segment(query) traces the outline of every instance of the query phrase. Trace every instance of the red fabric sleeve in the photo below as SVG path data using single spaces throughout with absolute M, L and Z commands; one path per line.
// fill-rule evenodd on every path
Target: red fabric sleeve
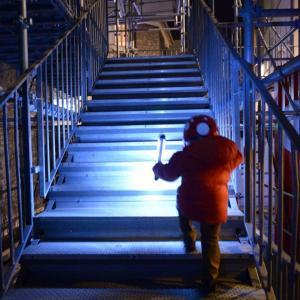
M 178 152 L 177 152 L 170 158 L 169 163 L 165 164 L 159 164 L 157 169 L 157 173 L 158 177 L 164 180 L 169 181 L 173 181 L 175 180 L 182 175 L 182 166 L 183 158 L 182 160 L 183 153 L 184 152 L 180 151 Z

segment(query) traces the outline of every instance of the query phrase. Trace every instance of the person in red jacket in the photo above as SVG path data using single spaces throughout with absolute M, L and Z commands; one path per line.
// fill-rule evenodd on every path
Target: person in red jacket
M 216 286 L 216 280 L 218 276 L 220 263 L 220 254 L 219 241 L 221 224 L 227 222 L 228 190 L 227 185 L 230 179 L 230 174 L 242 161 L 242 155 L 237 146 L 233 141 L 219 135 L 218 128 L 214 120 L 208 116 L 203 115 L 194 117 L 186 124 L 184 131 L 184 136 L 185 146 L 182 151 L 177 152 L 172 156 L 167 164 L 159 162 L 153 166 L 153 171 L 156 177 L 168 181 L 173 181 L 182 176 L 181 186 L 177 190 L 177 207 L 179 215 L 179 224 L 182 232 L 185 249 L 187 253 L 196 251 L 195 244 L 197 233 L 193 227 L 191 221 L 198 221 L 201 225 L 201 242 L 203 262 L 203 285 L 209 292 L 214 290 Z

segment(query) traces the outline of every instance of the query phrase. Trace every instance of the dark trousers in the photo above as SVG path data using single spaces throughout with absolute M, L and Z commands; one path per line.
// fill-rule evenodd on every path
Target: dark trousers
M 203 264 L 203 280 L 209 283 L 214 282 L 217 278 L 219 273 L 220 261 L 220 253 L 219 242 L 220 236 L 221 224 L 214 224 L 200 223 L 201 241 Z M 186 249 L 188 249 L 195 244 L 196 239 L 197 235 L 197 231 L 193 227 L 191 220 L 180 214 L 179 215 L 179 223 L 183 236 L 183 238 Z

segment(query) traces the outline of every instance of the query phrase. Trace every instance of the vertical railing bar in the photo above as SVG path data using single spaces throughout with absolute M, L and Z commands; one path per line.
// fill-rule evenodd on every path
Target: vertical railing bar
M 70 96 L 69 87 L 69 65 L 68 58 L 69 60 L 68 53 L 68 41 L 69 37 L 66 37 L 65 42 L 65 64 L 66 86 L 66 92 L 65 90 L 66 98 L 66 118 L 67 140 L 68 140 L 70 136 L 69 123 L 69 117 L 70 119 L 69 112 L 69 100 Z
M 99 25 L 99 16 L 101 11 L 101 7 L 97 7 L 95 15 L 96 15 L 96 25 L 98 26 L 95 28 L 99 30 L 96 30 L 96 46 L 97 44 L 96 51 L 96 66 L 95 79 L 97 74 L 99 66 L 99 60 L 100 56 L 99 54 L 100 44 L 101 46 L 99 39 L 101 31 L 101 27 Z
M 53 169 L 57 168 L 56 167 L 56 152 L 55 145 L 56 147 L 55 139 L 56 141 L 55 134 L 55 126 L 54 107 L 54 83 L 53 64 L 54 64 L 53 57 L 54 54 L 51 54 L 50 63 L 50 80 L 51 84 L 50 91 L 51 111 L 51 116 L 52 134 L 52 145 L 51 149 L 52 155 L 52 159 Z
M 7 108 L 8 104 L 6 103 L 3 108 L 3 120 L 4 142 L 4 148 L 5 166 L 6 186 L 7 194 L 7 201 L 8 223 L 8 232 L 9 240 L 10 256 L 11 262 L 14 266 L 15 262 L 15 248 L 14 244 L 13 223 L 13 218 L 12 195 L 12 185 L 11 181 L 10 160 L 9 142 L 8 123 L 8 118 L 7 114 L 8 114 Z
M 60 78 L 59 59 L 59 51 L 60 47 L 57 47 L 56 52 L 56 89 L 57 107 L 57 145 L 58 157 L 62 156 L 61 155 L 61 137 L 60 112 L 61 111 L 60 106 L 60 98 L 59 96 L 61 92 L 60 91 L 59 76 Z
M 79 110 L 78 111 L 80 95 L 82 95 L 81 93 L 80 74 L 79 69 L 80 71 L 80 65 L 79 67 L 80 61 L 80 54 L 79 49 L 80 45 L 80 41 L 79 36 L 80 38 L 79 32 L 80 34 L 81 27 L 79 27 L 76 31 L 75 41 L 76 49 L 76 54 L 75 58 L 76 66 L 75 64 L 76 76 L 76 92 L 77 96 L 75 100 L 75 113 L 76 123 L 78 122 L 78 118 Z
M 65 148 L 65 133 L 66 135 L 65 128 L 65 83 L 64 78 L 65 74 L 64 69 L 64 43 L 62 43 L 61 46 L 61 82 L 61 86 L 62 92 L 61 90 L 62 100 L 62 148 Z
M 19 219 L 19 230 L 20 240 L 22 244 L 24 242 L 23 221 L 23 216 L 22 195 L 22 190 L 20 168 L 21 168 L 20 163 L 20 155 L 19 134 L 19 124 L 18 103 L 18 94 L 19 93 L 15 92 L 14 97 L 14 129 L 15 127 L 14 134 L 15 158 L 15 170 L 16 174 L 17 192 L 18 211 Z
M 260 251 L 259 256 L 259 265 L 262 266 L 263 262 L 264 240 L 263 241 L 264 231 L 264 174 L 265 170 L 264 163 L 265 157 L 264 159 L 265 143 L 265 111 L 266 107 L 264 98 L 262 98 L 261 101 L 261 111 L 259 129 L 258 129 L 260 134 L 259 149 L 259 168 L 260 166 L 259 175 L 259 213 L 260 211 L 259 218 L 259 226 L 260 226 L 259 230 L 260 234 L 259 247 Z
M 49 98 L 48 79 L 48 58 L 45 62 L 45 67 L 44 69 L 45 75 L 44 81 L 45 79 L 45 110 L 46 136 L 46 167 L 47 181 L 51 180 L 50 179 L 50 150 L 49 127 L 49 109 L 48 104 Z
M 252 146 L 252 133 L 251 135 L 252 121 L 250 111 L 251 110 L 250 87 L 250 81 L 247 75 L 244 81 L 244 88 L 243 92 L 244 92 L 243 96 L 244 100 L 244 122 L 243 126 L 244 130 L 245 164 L 245 218 L 245 222 L 252 222 L 253 226 L 252 235 L 253 243 L 255 240 L 255 229 L 253 217 L 256 215 L 253 211 L 252 194 L 252 188 L 253 184 L 252 179 L 252 159 L 253 159 L 251 150 Z
M 81 97 L 79 100 L 78 105 L 78 112 L 80 115 L 81 107 L 81 102 L 83 101 L 84 95 L 84 84 L 83 65 L 83 61 L 85 58 L 83 51 L 83 33 L 85 21 L 84 21 L 82 26 L 80 27 L 79 38 L 79 49 L 78 53 L 80 54 L 79 59 L 79 81 L 79 85 L 80 89 L 79 90 Z
M 81 104 L 83 100 L 85 95 L 84 88 L 84 83 L 83 68 L 83 64 L 84 58 L 85 60 L 83 49 L 84 51 L 83 44 L 83 33 L 85 21 L 84 21 L 82 26 L 80 27 L 79 36 L 78 55 L 79 55 L 78 60 L 78 71 L 79 91 L 79 95 L 81 95 L 81 96 L 78 100 L 78 114 L 80 114 L 81 110 Z
M 284 202 L 283 193 L 283 188 L 284 176 L 283 172 L 284 168 L 284 164 L 283 153 L 284 149 L 283 142 L 283 131 L 280 125 L 278 123 L 278 193 L 277 191 L 278 197 L 278 218 L 277 222 L 278 222 L 277 226 L 278 238 L 278 246 L 277 269 L 278 270 L 277 274 L 277 295 L 278 300 L 282 299 L 282 272 L 280 271 L 282 266 L 283 243 L 283 200 Z
M 0 256 L 0 278 L 1 290 L 3 291 L 5 289 L 4 274 L 5 270 L 4 265 L 4 259 L 3 255 L 1 255 Z M 0 253 L 2 254 L 3 252 L 3 236 L 4 235 L 0 234 Z M 1 212 L 0 217 L 0 224 L 3 224 L 3 215 Z
M 270 291 L 272 286 L 272 257 L 273 255 L 272 250 L 273 230 L 272 232 L 273 220 L 273 125 L 272 118 L 273 118 L 271 110 L 269 106 L 268 116 L 269 120 L 268 127 L 269 125 L 268 132 L 268 186 L 269 184 L 268 191 L 268 216 L 269 214 L 268 223 L 268 233 L 267 256 L 268 282 L 267 286 L 269 292 Z
M 70 44 L 69 42 L 70 48 L 69 46 L 70 54 L 69 52 L 70 61 L 70 65 L 69 63 L 70 69 L 70 103 L 70 114 L 71 122 L 70 126 L 72 131 L 73 131 L 74 125 L 74 119 L 73 121 L 74 113 L 73 107 L 74 105 L 74 94 L 73 77 L 74 75 L 73 70 L 73 66 L 75 62 L 73 55 L 74 47 L 73 39 L 74 41 L 74 32 L 73 32 L 70 38 Z
M 290 299 L 295 299 L 296 293 L 296 277 L 297 279 L 296 271 L 297 255 L 297 251 L 300 251 L 298 248 L 300 239 L 298 235 L 299 225 L 298 227 L 299 219 L 299 171 L 298 173 L 299 167 L 298 158 L 297 153 L 291 141 L 291 173 L 292 177 L 293 195 L 292 202 L 293 200 L 292 209 L 292 213 L 291 226 L 292 230 L 291 249 L 291 254 L 290 277 Z
M 44 130 L 44 126 L 43 105 L 43 96 L 44 98 L 43 91 L 43 64 L 39 67 L 38 71 L 38 75 L 37 90 L 39 98 L 37 102 L 37 115 L 38 137 L 38 160 L 40 168 L 39 175 L 39 182 L 40 196 L 43 197 L 45 196 L 45 184 L 46 180 L 45 175 L 46 171 L 45 166 L 45 151 Z
M 257 145 L 256 138 L 256 104 L 255 93 L 253 83 L 254 82 L 250 81 L 250 86 L 251 86 L 249 91 L 251 99 L 250 106 L 250 117 L 252 121 L 251 123 L 252 125 L 250 130 L 251 130 L 250 134 L 252 143 L 251 147 L 252 165 L 251 171 L 252 183 L 252 215 L 253 221 L 252 219 L 254 231 L 253 232 L 253 238 L 256 244 L 257 241 L 256 236 L 256 232 L 257 214 L 256 216 L 257 208 L 257 183 L 256 179 L 257 167 L 256 146 Z
M 80 110 L 84 110 L 86 105 L 88 88 L 88 84 L 86 76 L 86 72 L 87 72 L 86 68 L 89 63 L 89 61 L 87 61 L 87 35 L 86 33 L 87 29 L 86 29 L 88 25 L 87 18 L 84 21 L 83 31 L 82 34 L 84 36 L 81 36 L 81 46 L 82 50 L 81 61 L 82 85 L 82 97 Z
M 92 77 L 91 84 L 89 88 L 89 92 L 94 81 L 95 71 L 95 46 L 94 48 L 95 42 L 95 27 L 93 26 L 93 22 L 95 11 L 93 10 L 90 17 L 90 26 L 91 44 L 91 53 L 92 53 L 91 57 L 92 73 L 91 72 Z
M 22 104 L 22 118 L 23 140 L 23 152 L 22 152 L 24 160 L 23 170 L 24 178 L 24 198 L 23 202 L 26 206 L 26 225 L 33 225 L 34 205 L 34 194 L 33 185 L 32 162 L 32 141 L 31 128 L 30 107 L 29 86 L 29 82 L 30 81 L 26 80 L 23 85 L 21 90 Z

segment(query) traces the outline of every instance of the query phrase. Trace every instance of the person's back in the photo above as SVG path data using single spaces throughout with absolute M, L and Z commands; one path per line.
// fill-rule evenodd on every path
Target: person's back
M 177 200 L 177 207 L 179 214 L 180 227 L 182 231 L 186 251 L 189 252 L 195 250 L 196 231 L 192 227 L 191 220 L 198 221 L 201 223 L 201 236 L 202 250 L 204 265 L 204 280 L 209 290 L 215 286 L 215 281 L 218 275 L 220 260 L 220 252 L 218 244 L 221 224 L 226 222 L 227 218 L 228 192 L 227 185 L 230 179 L 230 173 L 242 162 L 242 156 L 235 143 L 224 137 L 219 136 L 217 127 L 213 119 L 207 116 L 199 116 L 193 118 L 188 122 L 184 132 L 184 138 L 187 145 L 180 151 L 175 153 L 171 158 L 168 164 L 159 163 L 154 166 L 153 170 L 156 176 L 168 181 L 172 181 L 181 176 L 182 180 L 181 185 L 178 189 Z

